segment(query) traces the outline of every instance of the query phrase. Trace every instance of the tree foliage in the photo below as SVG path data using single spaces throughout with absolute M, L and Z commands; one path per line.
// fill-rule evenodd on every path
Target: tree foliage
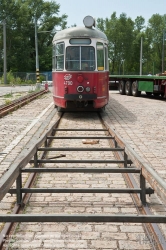
M 52 41 L 57 29 L 63 29 L 67 27 L 67 14 L 59 15 L 61 5 L 54 0 L 50 1 L 46 0 L 0 0 L 0 20 L 2 25 L 5 19 L 6 24 L 7 44 L 7 71 L 20 72 L 36 71 L 35 29 L 35 19 L 37 22 L 37 34 L 39 57 L 39 65 L 40 71 L 51 71 L 52 67 Z M 110 16 L 110 18 L 98 18 L 96 22 L 98 28 L 106 34 L 109 42 L 110 73 L 115 74 L 139 74 L 140 64 L 140 53 L 141 37 L 143 41 L 143 58 L 142 63 L 143 74 L 147 74 L 149 70 L 154 74 L 162 71 L 163 48 L 164 36 L 166 40 L 166 15 L 154 14 L 148 21 L 147 25 L 145 25 L 145 19 L 141 16 L 137 16 L 134 21 L 123 12 L 118 18 L 116 12 L 113 12 Z M 3 72 L 3 29 L 1 24 L 0 35 L 0 71 Z M 76 26 L 75 24 L 71 26 Z M 164 54 L 166 55 L 166 50 Z
M 51 63 L 52 65 L 52 40 L 54 35 L 56 31 L 56 27 L 60 27 L 62 29 L 66 27 L 66 21 L 67 15 L 58 16 L 60 7 L 61 6 L 54 1 L 32 0 L 0 0 L 0 16 L 1 24 L 5 19 L 6 25 L 6 31 L 7 37 L 6 41 L 7 53 L 7 69 L 14 71 L 24 72 L 31 71 L 35 71 L 35 62 L 36 58 L 35 45 L 35 18 L 37 21 L 37 28 L 38 32 L 37 35 L 40 67 L 40 70 L 51 70 L 52 68 Z M 1 38 L 3 36 L 1 28 L 0 34 Z M 1 41 L 1 49 L 3 48 L 2 39 Z M 2 68 L 2 60 L 1 62 L 1 70 Z
M 163 36 L 165 33 L 165 40 L 166 38 L 166 15 L 162 16 L 158 14 L 153 15 L 149 20 L 147 26 L 145 26 L 145 20 L 142 16 L 138 16 L 134 21 L 127 17 L 125 13 L 122 13 L 118 18 L 115 11 L 110 18 L 102 19 L 104 18 L 97 18 L 97 27 L 106 34 L 109 42 L 110 73 L 115 74 L 139 74 L 140 66 L 140 53 L 141 39 L 142 37 L 143 44 L 142 48 L 143 52 L 142 62 L 143 74 L 147 74 L 150 70 L 154 74 L 162 71 L 162 58 L 163 49 L 166 49 L 163 45 Z M 166 56 L 166 51 L 164 52 L 165 56 Z

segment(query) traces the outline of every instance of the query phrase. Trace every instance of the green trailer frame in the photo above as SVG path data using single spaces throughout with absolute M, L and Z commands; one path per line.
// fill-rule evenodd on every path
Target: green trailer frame
M 136 97 L 141 95 L 142 90 L 143 91 L 148 95 L 153 95 L 157 96 L 161 95 L 162 97 L 166 97 L 166 75 L 162 76 L 157 75 L 153 76 L 141 75 L 109 75 L 109 81 L 112 82 L 114 81 L 117 86 L 119 90 L 119 93 L 123 95 L 132 95 Z

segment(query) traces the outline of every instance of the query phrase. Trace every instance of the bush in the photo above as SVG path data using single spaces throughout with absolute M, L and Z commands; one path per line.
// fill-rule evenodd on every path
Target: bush
M 24 84 L 31 85 L 36 83 L 37 82 L 33 80 L 29 80 L 25 79 L 24 80 L 17 76 L 15 77 L 13 73 L 11 72 L 13 71 L 9 71 L 7 74 L 7 84 L 13 85 L 17 85 L 20 84 L 18 85 Z M 4 75 L 2 75 L 2 77 L 0 79 L 0 84 L 4 84 Z
M 7 84 L 14 84 L 14 80 L 15 80 L 13 75 L 11 71 L 10 70 L 7 74 Z M 4 84 L 4 74 L 1 79 L 1 83 Z

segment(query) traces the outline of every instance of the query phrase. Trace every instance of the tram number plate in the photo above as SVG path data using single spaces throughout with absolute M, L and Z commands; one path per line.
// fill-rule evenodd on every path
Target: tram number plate
M 66 81 L 65 80 L 64 85 L 73 85 L 73 81 Z

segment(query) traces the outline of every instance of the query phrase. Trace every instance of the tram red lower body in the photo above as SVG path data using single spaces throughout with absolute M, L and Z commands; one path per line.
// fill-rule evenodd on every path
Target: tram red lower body
M 52 76 L 53 78 L 53 96 L 54 104 L 59 107 L 66 108 L 74 107 L 79 108 L 87 108 L 91 107 L 96 109 L 104 107 L 108 103 L 109 95 L 109 79 L 108 72 L 53 72 Z

